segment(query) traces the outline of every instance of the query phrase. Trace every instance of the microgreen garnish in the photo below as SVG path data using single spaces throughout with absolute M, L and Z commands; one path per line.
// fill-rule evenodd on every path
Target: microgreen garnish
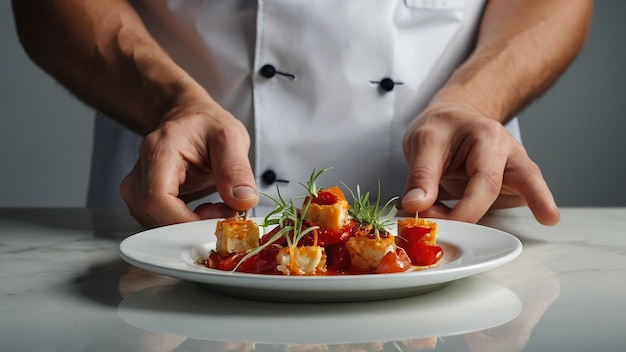
M 319 171 L 313 170 L 308 183 L 306 184 L 299 183 L 307 190 L 307 196 L 294 198 L 286 202 L 283 198 L 278 187 L 277 188 L 278 199 L 275 199 L 267 195 L 276 205 L 275 209 L 265 217 L 263 227 L 278 225 L 280 229 L 277 233 L 285 237 L 290 248 L 295 248 L 300 240 L 309 233 L 319 228 L 319 226 L 314 226 L 303 229 L 304 221 L 307 212 L 314 197 L 317 197 L 319 189 L 316 182 L 320 175 L 332 168 L 327 168 Z M 294 205 L 294 200 L 305 198 L 304 203 L 300 210 Z M 277 240 L 282 236 L 275 236 Z
M 350 192 L 353 198 L 353 204 L 349 211 L 349 213 L 356 222 L 362 226 L 371 226 L 373 232 L 378 240 L 380 240 L 380 233 L 387 233 L 387 228 L 393 224 L 392 218 L 396 215 L 397 210 L 392 203 L 400 197 L 394 197 L 389 200 L 380 208 L 380 198 L 381 196 L 380 181 L 378 181 L 377 197 L 373 205 L 370 201 L 370 193 L 368 192 L 362 195 L 358 184 L 356 187 L 356 194 L 346 186 Z
M 286 239 L 291 255 L 294 255 L 297 246 L 300 240 L 313 231 L 319 229 L 319 226 L 312 226 L 304 228 L 305 216 L 314 197 L 317 197 L 319 190 L 316 181 L 319 176 L 331 168 L 327 168 L 317 172 L 313 170 L 308 183 L 305 185 L 300 183 L 307 191 L 307 196 L 296 197 L 287 201 L 281 196 L 280 189 L 277 185 L 277 199 L 265 193 L 260 193 L 267 197 L 276 204 L 275 208 L 266 215 L 261 226 L 265 229 L 274 226 L 278 226 L 278 231 L 265 243 L 249 251 L 239 262 L 233 270 L 234 271 L 246 260 L 259 253 L 268 246 L 282 237 Z M 305 198 L 304 204 L 300 210 L 293 201 Z
M 317 226 L 308 228 L 303 230 L 304 218 L 307 211 L 310 205 L 311 201 L 310 197 L 306 199 L 305 203 L 300 211 L 294 203 L 294 201 L 305 197 L 297 197 L 285 202 L 278 189 L 278 198 L 276 199 L 266 194 L 263 194 L 271 199 L 276 205 L 275 209 L 270 212 L 264 219 L 262 227 L 266 228 L 272 226 L 279 226 L 279 231 L 273 237 L 271 242 L 273 242 L 281 237 L 285 237 L 289 247 L 295 247 L 300 240 L 307 234 L 315 229 L 320 228 Z
M 280 230 L 276 233 L 265 243 L 247 252 L 246 254 L 233 269 L 235 272 L 244 261 L 259 253 L 264 249 L 288 233 L 290 229 L 287 229 L 283 226 L 285 213 L 286 214 L 288 209 L 293 209 L 293 200 L 286 203 L 280 193 L 280 189 L 277 187 L 278 198 L 274 198 L 267 194 L 261 192 L 261 194 L 272 200 L 277 206 L 269 213 L 265 217 L 261 226 L 265 229 L 273 225 L 280 225 Z
M 316 181 L 319 176 L 325 172 L 333 168 L 331 167 L 320 170 L 321 171 L 317 172 L 314 170 L 310 176 L 309 182 L 305 185 L 301 183 L 299 184 L 301 185 L 306 189 L 309 196 L 317 197 L 318 196 L 318 192 L 319 190 L 316 184 Z

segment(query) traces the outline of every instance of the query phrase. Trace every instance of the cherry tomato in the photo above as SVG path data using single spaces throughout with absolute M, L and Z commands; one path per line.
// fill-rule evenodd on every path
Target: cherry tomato
M 214 251 L 211 251 L 205 261 L 205 266 L 209 268 L 216 269 L 218 269 L 220 258 L 218 254 Z
M 276 261 L 276 257 L 279 251 L 278 247 L 273 245 L 269 245 L 258 253 L 242 262 L 240 266 L 237 269 L 238 272 L 252 273 L 259 274 L 271 274 L 276 273 L 276 269 L 277 265 Z
M 332 193 L 327 191 L 323 190 L 318 192 L 318 196 L 314 198 L 312 202 L 321 205 L 330 205 L 334 204 L 338 201 L 338 197 Z
M 234 269 L 239 263 L 243 257 L 243 255 L 238 253 L 232 253 L 227 256 L 223 257 L 220 257 L 218 264 L 217 269 L 225 271 L 230 271 Z
M 322 229 L 318 229 L 318 245 L 323 246 L 328 246 L 334 244 L 341 243 L 345 243 L 351 236 L 351 224 L 338 230 Z
M 407 253 L 410 258 L 413 265 L 420 266 L 427 266 L 435 264 L 440 260 L 443 255 L 443 251 L 441 247 L 437 245 L 432 245 L 422 242 L 418 241 L 412 243 L 407 247 L 405 249 Z
M 261 237 L 260 241 L 260 245 L 262 245 L 268 242 L 280 229 L 277 225 L 276 227 L 266 234 Z M 277 244 L 283 246 L 285 246 L 287 242 L 285 237 L 283 236 L 282 236 L 272 243 Z
M 375 272 L 379 274 L 386 273 L 390 273 L 403 272 L 409 269 L 411 265 L 411 260 L 403 248 L 397 246 L 396 251 L 391 251 L 385 254 L 382 259 Z
M 344 242 L 338 243 L 325 247 L 325 252 L 327 257 L 326 261 L 328 270 L 341 271 L 350 267 L 351 263 L 350 257 L 347 249 Z
M 321 205 L 331 205 L 336 203 L 340 200 L 344 200 L 346 199 L 344 194 L 338 186 L 332 186 L 334 187 L 325 188 L 318 191 L 318 195 L 311 202 Z
M 408 244 L 419 241 L 425 241 L 429 238 L 426 237 L 430 234 L 431 229 L 422 227 L 412 227 L 408 228 L 403 228 L 401 235 L 396 238 L 396 241 L 398 245 Z

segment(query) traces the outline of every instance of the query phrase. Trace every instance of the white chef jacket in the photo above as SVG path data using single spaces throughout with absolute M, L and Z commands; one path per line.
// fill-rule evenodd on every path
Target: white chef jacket
M 380 179 L 383 200 L 403 194 L 408 168 L 402 150 L 402 137 L 409 122 L 423 110 L 431 98 L 469 54 L 472 48 L 485 4 L 484 0 L 192 0 L 145 0 L 134 3 L 150 32 L 179 65 L 204 86 L 214 99 L 244 123 L 252 138 L 250 157 L 260 191 L 275 197 L 277 185 L 285 200 L 306 193 L 301 183 L 306 183 L 312 171 L 332 167 L 317 183 L 320 187 L 345 184 L 354 191 L 358 184 L 363 191 L 375 192 Z M 99 114 L 96 121 L 91 179 L 88 203 L 93 206 L 123 204 L 119 195 L 119 184 L 135 163 L 141 137 Z M 518 123 L 515 119 L 505 127 L 520 140 Z M 261 196 L 260 207 L 268 207 L 274 205 L 268 198 Z M 220 200 L 214 196 L 210 201 Z

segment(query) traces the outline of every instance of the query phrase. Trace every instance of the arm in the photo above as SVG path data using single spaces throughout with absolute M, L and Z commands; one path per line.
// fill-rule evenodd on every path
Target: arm
M 150 35 L 133 7 L 126 0 L 105 0 L 25 1 L 13 0 L 13 8 L 19 37 L 26 51 L 34 61 L 82 100 L 133 130 L 145 136 L 136 166 L 121 185 L 121 193 L 131 212 L 143 225 L 150 226 L 196 220 L 209 214 L 220 215 L 202 206 L 194 214 L 184 203 L 218 190 L 230 210 L 246 211 L 257 203 L 258 196 L 254 179 L 248 158 L 250 139 L 244 126 L 215 102 L 187 73 L 174 62 Z M 212 209 L 224 209 L 223 204 Z
M 504 207 L 527 204 L 541 223 L 553 224 L 559 221 L 558 209 L 537 165 L 531 161 L 523 147 L 501 126 L 535 98 L 548 89 L 573 60 L 583 46 L 591 20 L 593 0 L 491 0 L 487 5 L 474 52 L 457 70 L 431 101 L 428 106 L 409 126 L 403 142 L 404 149 L 410 168 L 402 207 L 409 212 L 435 211 L 432 215 L 472 222 L 477 222 L 491 206 Z M 433 205 L 440 199 L 461 199 L 451 211 Z
M 177 66 L 150 36 L 139 17 L 130 4 L 125 0 L 87 1 L 74 0 L 62 1 L 26 1 L 12 0 L 18 34 L 23 46 L 33 61 L 67 88 L 80 99 L 135 131 L 144 135 L 155 129 L 161 118 L 173 106 L 176 95 L 193 94 L 202 94 L 201 90 L 185 72 Z
M 509 119 L 549 88 L 566 69 L 583 47 L 591 21 L 594 0 L 489 0 L 480 29 L 476 47 L 470 58 L 458 69 L 438 95 L 437 99 L 460 99 L 473 105 L 487 117 L 502 122 Z

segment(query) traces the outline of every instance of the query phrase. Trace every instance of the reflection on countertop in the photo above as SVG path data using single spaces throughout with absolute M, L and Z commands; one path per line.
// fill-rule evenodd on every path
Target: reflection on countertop
M 212 341 L 252 342 L 266 344 L 304 345 L 309 344 L 379 343 L 413 340 L 455 335 L 499 326 L 515 318 L 521 310 L 521 304 L 516 295 L 502 285 L 486 278 L 470 278 L 457 281 L 440 290 L 426 294 L 398 299 L 352 303 L 283 303 L 247 300 L 230 297 L 211 292 L 195 283 L 183 282 L 168 286 L 154 286 L 129 295 L 121 303 L 118 311 L 121 318 L 128 323 L 146 330 Z

